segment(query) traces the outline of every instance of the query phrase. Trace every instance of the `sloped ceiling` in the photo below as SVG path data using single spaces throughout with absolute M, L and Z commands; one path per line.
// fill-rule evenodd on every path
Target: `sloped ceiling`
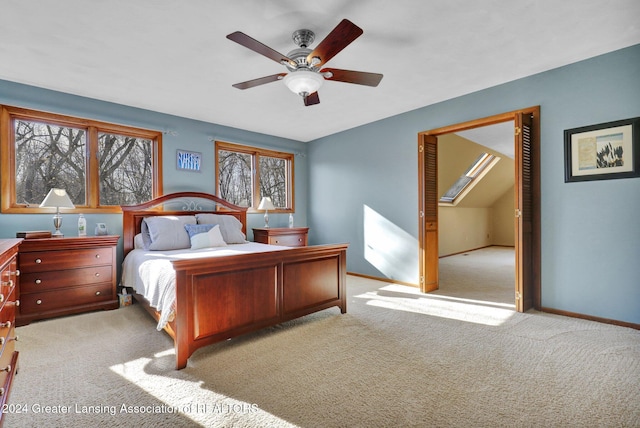
M 640 2 L 636 0 L 489 0 L 467 1 L 435 0 L 326 0 L 322 1 L 266 0 L 221 1 L 129 0 L 90 1 L 84 0 L 3 0 L 0 7 L 0 77 L 2 79 L 306 142 L 347 129 L 492 86 L 640 43 Z M 327 81 L 319 92 L 321 104 L 304 108 L 302 100 L 279 81 L 244 91 L 233 88 L 231 84 L 286 71 L 284 67 L 226 39 L 227 34 L 239 30 L 286 55 L 294 47 L 290 34 L 297 29 L 307 28 L 315 31 L 317 44 L 345 17 L 364 29 L 365 33 L 329 62 L 330 67 L 384 73 L 384 78 L 377 88 Z
M 439 196 L 443 195 L 448 189 L 468 168 L 481 154 L 486 152 L 500 157 L 500 161 L 484 176 L 456 206 L 463 208 L 489 208 L 508 191 L 512 191 L 515 182 L 514 169 L 514 160 L 496 151 L 455 134 L 449 134 L 438 137 L 438 188 Z

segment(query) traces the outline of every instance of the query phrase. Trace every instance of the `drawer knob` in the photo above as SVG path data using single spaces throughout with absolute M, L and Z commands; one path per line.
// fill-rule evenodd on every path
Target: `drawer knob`
M 0 337 L 0 346 L 4 345 L 5 342 L 5 338 L 4 337 Z
M 98 271 L 96 274 L 95 272 L 95 277 L 99 277 L 100 275 L 100 274 Z
M 5 321 L 7 322 L 0 323 L 0 328 L 10 328 L 12 324 L 11 325 L 11 321 Z
M 102 293 L 100 291 L 96 291 L 95 295 L 98 296 Z
M 20 276 L 20 271 L 21 270 L 17 269 L 15 274 L 17 275 L 15 276 Z
M 35 282 L 35 284 L 41 284 L 42 280 L 41 282 L 41 279 L 36 279 Z
M 37 305 L 41 305 L 42 304 L 42 300 L 38 299 L 36 302 Z
M 9 280 L 9 285 L 8 283 L 9 287 L 12 287 L 14 284 L 13 280 Z
M 5 301 L 3 300 L 5 299 L 3 294 L 0 294 L 0 303 Z
M 97 259 L 101 258 L 100 257 L 100 254 L 96 254 L 95 257 Z
M 0 396 L 4 396 L 5 394 L 5 390 L 4 388 L 0 388 Z
M 0 372 L 10 372 L 12 368 L 12 367 L 10 364 L 8 365 L 4 368 L 0 369 Z
M 18 306 L 19 308 L 20 304 L 20 300 L 16 300 L 15 302 L 15 306 Z
M 38 264 L 42 263 L 42 260 L 40 258 L 36 258 L 38 259 L 35 259 L 35 263 Z

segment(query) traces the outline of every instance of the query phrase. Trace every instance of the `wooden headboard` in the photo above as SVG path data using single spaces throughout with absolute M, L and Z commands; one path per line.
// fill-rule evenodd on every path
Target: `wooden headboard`
M 199 192 L 179 192 L 164 195 L 144 203 L 136 205 L 121 206 L 123 213 L 123 236 L 124 256 L 134 248 L 134 239 L 136 234 L 140 233 L 142 220 L 146 217 L 165 215 L 186 215 L 202 213 L 210 213 L 235 216 L 242 224 L 242 231 L 246 234 L 246 214 L 247 208 L 234 205 L 223 199 L 211 194 Z

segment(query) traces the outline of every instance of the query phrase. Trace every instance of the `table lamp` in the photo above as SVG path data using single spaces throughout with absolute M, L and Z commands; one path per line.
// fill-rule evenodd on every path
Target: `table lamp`
M 268 228 L 269 226 L 268 210 L 275 210 L 275 208 L 272 202 L 270 197 L 263 197 L 259 205 L 258 209 L 262 210 L 263 208 L 265 211 L 264 217 L 265 223 L 265 228 Z
M 53 219 L 55 230 L 51 237 L 62 237 L 64 236 L 60 229 L 62 222 L 59 209 L 62 208 L 75 208 L 65 189 L 52 188 L 40 205 L 40 208 L 56 208 L 56 213 Z

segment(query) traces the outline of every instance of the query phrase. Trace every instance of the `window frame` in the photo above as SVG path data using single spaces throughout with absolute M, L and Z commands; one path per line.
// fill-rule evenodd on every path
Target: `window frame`
M 39 205 L 21 204 L 16 202 L 15 129 L 15 120 L 20 120 L 45 123 L 65 127 L 83 128 L 86 132 L 87 158 L 85 178 L 86 205 L 77 205 L 74 209 L 64 210 L 69 213 L 121 213 L 120 205 L 100 205 L 99 183 L 99 164 L 97 155 L 99 151 L 98 137 L 100 133 L 110 133 L 151 140 L 153 144 L 153 154 L 152 199 L 162 194 L 162 132 L 144 129 L 58 114 L 16 107 L 1 105 L 0 110 L 0 153 L 1 159 L 0 168 L 3 172 L 1 179 L 1 202 L 0 211 L 4 213 L 19 214 L 56 212 L 51 208 L 39 208 Z
M 260 202 L 260 175 L 259 160 L 260 156 L 284 159 L 286 163 L 286 173 L 287 177 L 286 190 L 287 207 L 277 207 L 271 212 L 284 213 L 295 213 L 295 194 L 294 159 L 295 155 L 293 153 L 283 152 L 215 140 L 215 183 L 216 194 L 220 196 L 219 161 L 219 150 L 229 151 L 251 155 L 252 179 L 252 203 L 246 212 L 253 213 L 260 213 L 265 211 L 257 208 Z

